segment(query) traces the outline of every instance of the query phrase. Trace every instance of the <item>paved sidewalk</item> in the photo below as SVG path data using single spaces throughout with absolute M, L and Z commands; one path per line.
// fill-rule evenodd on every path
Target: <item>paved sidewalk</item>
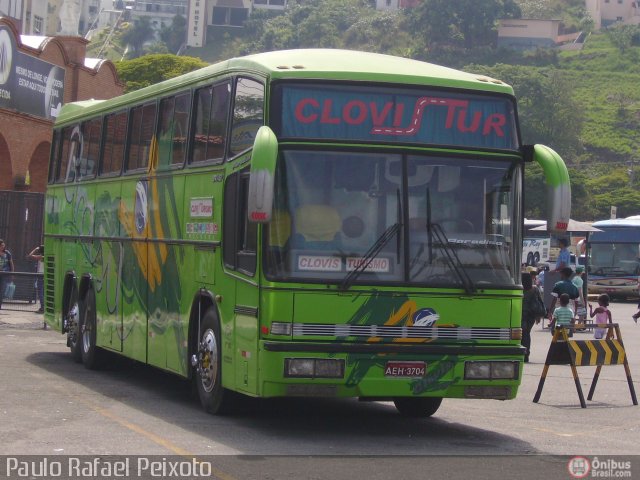
M 44 318 L 43 314 L 38 313 L 31 311 L 21 311 L 0 309 L 0 328 L 43 328 L 44 324 Z

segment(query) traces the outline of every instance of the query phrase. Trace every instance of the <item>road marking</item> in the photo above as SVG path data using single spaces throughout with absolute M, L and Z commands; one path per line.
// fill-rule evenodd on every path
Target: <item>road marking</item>
M 116 414 L 84 398 L 76 397 L 72 397 L 74 401 L 85 405 L 95 412 L 104 417 L 115 422 L 124 427 L 136 433 L 145 437 L 154 443 L 163 447 L 177 455 L 190 459 L 194 459 L 201 464 L 202 460 L 198 460 L 198 456 L 177 446 L 167 439 L 148 431 L 140 426 L 128 421 Z M 211 467 L 211 471 L 214 476 L 221 480 L 237 480 L 236 478 L 214 467 L 208 462 Z M 69 396 L 68 392 L 54 384 L 53 388 L 67 396 Z

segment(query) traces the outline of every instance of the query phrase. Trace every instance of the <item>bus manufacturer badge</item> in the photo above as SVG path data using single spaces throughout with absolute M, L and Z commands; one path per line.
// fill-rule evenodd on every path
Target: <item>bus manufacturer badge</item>
M 418 310 L 414 313 L 413 318 L 413 325 L 416 326 L 430 327 L 434 325 L 439 318 L 439 314 L 432 308 L 426 308 Z

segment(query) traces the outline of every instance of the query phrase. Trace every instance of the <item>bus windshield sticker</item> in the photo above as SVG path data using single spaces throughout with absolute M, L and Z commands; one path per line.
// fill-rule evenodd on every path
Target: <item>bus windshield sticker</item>
M 298 255 L 298 270 L 303 271 L 332 271 L 334 272 L 342 270 L 342 262 L 340 257 L 330 256 Z
M 390 273 L 390 262 L 389 258 L 381 257 L 377 257 L 372 259 L 371 259 L 369 264 L 365 267 L 365 272 L 380 273 Z M 364 260 L 365 262 L 365 258 L 361 257 L 346 257 L 346 271 L 352 271 L 359 267 Z
M 451 145 L 487 148 L 518 149 L 513 106 L 507 98 L 428 91 L 418 92 L 407 91 L 399 93 L 390 89 L 373 91 L 364 89 L 324 86 L 305 86 L 296 85 L 282 87 L 282 138 L 302 138 Z

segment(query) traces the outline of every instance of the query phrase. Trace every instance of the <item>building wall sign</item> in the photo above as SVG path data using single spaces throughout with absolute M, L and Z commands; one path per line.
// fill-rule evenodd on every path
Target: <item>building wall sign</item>
M 6 27 L 0 26 L 0 108 L 14 109 L 20 112 L 48 119 L 53 119 L 57 117 L 63 102 L 65 72 L 63 68 L 18 51 L 12 32 Z
M 189 15 L 188 24 L 187 45 L 191 47 L 202 47 L 204 44 L 204 34 L 206 23 L 206 0 L 191 0 L 189 3 Z

